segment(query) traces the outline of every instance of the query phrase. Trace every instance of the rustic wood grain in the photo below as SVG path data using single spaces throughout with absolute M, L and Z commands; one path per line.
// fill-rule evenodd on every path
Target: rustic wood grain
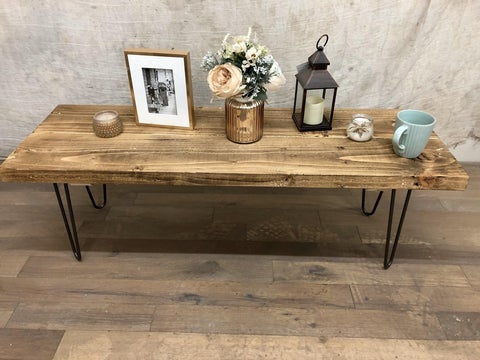
M 467 277 L 470 284 L 478 290 L 480 290 L 480 264 L 476 263 L 475 265 L 466 265 L 462 266 L 463 269 Z
M 94 354 L 100 359 L 119 360 L 134 358 L 151 359 L 197 359 L 201 360 L 222 359 L 238 359 L 253 360 L 265 358 L 276 360 L 289 359 L 315 360 L 320 359 L 331 360 L 335 359 L 356 360 L 361 359 L 434 360 L 449 360 L 453 359 L 474 360 L 480 358 L 480 341 L 450 341 L 379 339 L 338 337 L 334 338 L 258 335 L 190 334 L 169 333 L 115 332 L 100 331 L 96 332 L 74 331 L 68 330 L 65 335 L 53 360 L 82 360 Z
M 425 286 L 403 286 L 393 285 L 389 286 L 381 285 L 351 285 L 352 295 L 357 309 L 388 309 L 417 311 L 440 312 L 450 311 L 454 309 L 459 312 L 474 312 L 480 310 L 480 292 L 469 287 Z
M 448 340 L 480 340 L 480 313 L 476 312 L 464 312 L 451 311 L 447 312 L 439 312 L 437 316 L 445 332 Z
M 17 360 L 48 360 L 52 359 L 62 338 L 64 331 L 54 330 L 17 329 L 16 329 L 0 329 L 0 359 Z
M 0 298 L 0 328 L 4 327 L 7 323 L 17 304 L 16 302 L 4 301 L 1 300 L 1 295 Z M 3 279 L 0 279 L 0 285 L 1 283 Z M 3 288 L 2 291 L 3 293 Z M 353 306 L 353 301 L 352 304 Z
M 7 323 L 9 319 L 13 312 L 13 310 L 11 311 L 4 310 L 0 309 L 0 328 L 5 326 Z
M 28 258 L 28 255 L 12 254 L 0 254 L 0 277 L 15 277 L 24 265 Z
M 293 293 L 291 285 L 286 283 L 263 283 L 249 282 L 186 280 L 100 279 L 83 278 L 73 281 L 67 277 L 63 278 L 34 278 L 0 279 L 0 285 L 2 289 L 0 296 L 0 311 L 4 311 L 6 315 L 14 311 L 17 303 L 34 302 L 56 302 L 60 297 L 64 303 L 91 303 L 163 305 L 183 304 L 188 305 L 204 305 L 258 307 L 264 306 L 273 307 L 308 308 L 315 307 L 354 308 L 349 285 L 297 284 Z
M 38 329 L 60 330 L 71 329 L 110 330 L 149 331 L 155 307 L 150 305 L 112 304 L 107 304 L 87 302 L 68 303 L 58 302 L 37 302 L 35 303 L 20 303 L 12 315 L 7 325 L 8 328 Z
M 476 227 L 474 224 L 478 218 L 478 214 L 473 212 L 451 212 L 431 210 L 429 211 L 417 211 L 410 208 L 402 231 L 401 244 L 422 244 L 430 246 L 434 246 L 441 241 L 444 245 L 448 245 L 454 252 L 458 244 L 458 239 L 462 238 L 462 250 L 468 249 L 478 250 L 479 243 L 478 240 L 480 235 L 475 231 Z M 385 228 L 380 224 L 386 224 L 389 215 L 384 213 L 380 213 L 369 221 L 357 221 L 360 235 L 363 243 L 370 243 L 385 244 Z M 435 226 L 440 222 L 444 222 L 450 224 L 446 228 Z M 423 200 L 414 198 L 412 204 L 421 202 Z
M 396 285 L 437 286 L 442 285 L 447 286 L 468 287 L 469 283 L 461 267 L 457 265 L 425 264 L 418 264 L 414 270 L 407 264 L 397 263 L 393 271 L 384 272 L 380 265 L 373 262 L 363 262 L 347 264 L 334 262 L 316 261 L 291 261 L 273 260 L 274 277 L 275 281 L 304 281 L 328 284 L 342 284 L 347 283 L 351 284 L 376 285 Z
M 396 110 L 370 109 L 361 111 L 375 118 L 375 139 L 365 143 L 353 142 L 346 138 L 345 130 L 352 114 L 358 110 L 337 109 L 332 132 L 301 133 L 296 131 L 288 109 L 272 109 L 266 111 L 264 136 L 261 141 L 250 145 L 240 145 L 228 141 L 224 134 L 223 111 L 213 108 L 200 108 L 195 110 L 196 126 L 193 131 L 155 128 L 135 125 L 132 107 L 123 106 L 58 105 L 45 120 L 9 157 L 0 167 L 0 176 L 3 181 L 24 182 L 94 183 L 255 186 L 273 187 L 376 188 L 464 190 L 469 177 L 437 135 L 432 135 L 428 145 L 419 158 L 411 160 L 398 157 L 393 153 L 391 141 Z M 100 109 L 113 109 L 118 111 L 124 124 L 124 132 L 115 138 L 103 139 L 95 136 L 92 129 L 92 115 Z
M 335 309 L 329 308 L 311 308 L 301 309 L 297 308 L 265 307 L 254 308 L 250 307 L 206 306 L 198 306 L 158 305 L 156 309 L 151 327 L 151 331 L 195 333 L 248 334 L 261 334 L 295 336 L 313 336 L 332 337 L 339 336 L 368 338 L 425 339 L 444 339 L 444 334 L 435 314 L 424 313 L 420 315 L 414 312 L 388 311 L 388 316 L 385 311 L 376 310 Z
M 94 256 L 84 261 L 86 267 L 69 259 L 61 259 L 45 256 L 31 256 L 20 273 L 19 277 L 56 277 L 73 279 L 78 278 L 123 279 L 133 278 L 142 279 L 176 279 L 230 281 L 247 280 L 253 282 L 270 283 L 273 279 L 271 263 L 267 261 L 255 261 L 255 257 L 244 259 L 231 255 L 213 255 L 208 258 L 204 255 L 172 254 L 168 255 L 156 254 L 152 255 L 119 254 L 112 257 Z M 102 270 L 108 268 L 108 273 Z

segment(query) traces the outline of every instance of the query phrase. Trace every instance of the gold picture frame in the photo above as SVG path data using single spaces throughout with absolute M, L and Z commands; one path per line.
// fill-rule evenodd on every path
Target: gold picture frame
M 124 52 L 135 115 L 137 125 L 145 125 L 194 129 L 194 113 L 190 58 L 188 51 L 149 49 L 125 49 Z

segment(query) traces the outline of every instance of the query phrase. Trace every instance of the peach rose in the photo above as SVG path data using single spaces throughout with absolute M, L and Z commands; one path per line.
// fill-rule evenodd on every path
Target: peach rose
M 232 97 L 241 93 L 246 86 L 242 86 L 242 73 L 240 69 L 231 63 L 226 63 L 221 65 L 217 65 L 209 71 L 207 79 L 209 86 L 212 91 L 217 97 L 224 98 Z

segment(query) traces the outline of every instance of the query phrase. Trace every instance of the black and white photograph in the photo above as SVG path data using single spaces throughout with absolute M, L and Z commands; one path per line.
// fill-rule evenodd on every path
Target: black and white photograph
M 164 114 L 177 115 L 174 80 L 172 69 L 160 69 L 144 68 L 142 69 L 146 93 L 146 99 L 149 113 L 160 113 Z
M 184 128 L 193 129 L 193 101 L 189 52 L 173 50 L 139 49 L 127 49 L 124 51 L 136 121 L 137 125 L 151 125 L 176 128 Z

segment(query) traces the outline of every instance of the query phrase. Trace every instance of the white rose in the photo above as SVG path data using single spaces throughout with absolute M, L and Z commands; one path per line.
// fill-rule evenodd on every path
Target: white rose
M 213 93 L 218 97 L 222 98 L 226 98 L 234 96 L 239 94 L 246 87 L 242 85 L 243 76 L 240 69 L 231 63 L 224 63 L 226 64 L 216 66 L 211 70 L 209 71 L 207 79 L 210 88 Z
M 239 53 L 246 52 L 247 47 L 245 42 L 243 41 L 239 41 L 241 42 L 237 42 L 232 45 L 232 49 L 234 53 Z
M 245 55 L 247 60 L 250 62 L 255 62 L 257 58 L 261 55 L 261 50 L 258 50 L 254 47 L 250 47 L 252 48 L 248 49 Z

